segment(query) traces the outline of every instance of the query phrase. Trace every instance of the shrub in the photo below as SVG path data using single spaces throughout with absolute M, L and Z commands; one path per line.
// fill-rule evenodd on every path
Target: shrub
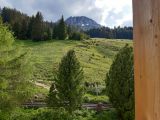
M 104 91 L 106 91 L 105 86 L 101 85 L 98 86 L 96 87 L 97 86 L 93 87 L 86 87 L 86 92 L 93 95 L 104 95 L 105 94 Z
M 38 111 L 31 109 L 30 109 L 17 108 L 9 115 L 7 120 L 32 120 L 34 117 L 34 115 L 35 117 Z
M 18 108 L 10 115 L 11 116 L 7 118 L 10 118 L 6 120 L 73 120 L 73 116 L 71 115 L 66 111 L 62 108 L 56 109 L 56 110 L 44 108 L 36 109 L 38 110 L 32 109 L 26 109 Z
M 71 114 L 64 109 L 62 108 L 58 108 L 60 109 L 38 109 L 37 114 L 35 114 L 33 118 L 33 115 L 32 118 L 29 120 L 97 120 L 99 119 L 94 119 L 93 117 L 95 114 L 95 112 L 90 110 L 85 109 L 79 110 L 74 111 L 72 114 Z
M 9 115 L 7 120 L 117 120 L 117 113 L 114 108 L 108 111 L 103 111 L 100 113 L 96 113 L 95 111 L 91 110 L 83 109 L 74 111 L 72 115 L 66 111 L 66 110 L 62 108 L 54 109 L 43 108 L 35 109 L 28 109 L 18 108 L 10 115 Z
M 72 40 L 78 40 L 89 39 L 89 36 L 83 33 L 79 32 L 74 32 L 70 34 L 69 39 Z
M 104 111 L 100 113 L 95 116 L 96 120 L 119 120 L 117 114 L 116 110 L 112 109 L 108 111 Z
M 42 109 L 38 111 L 38 114 L 33 117 L 32 120 L 72 120 L 72 116 L 66 111 L 62 108 L 54 110 L 50 109 Z
M 133 69 L 133 49 L 127 45 L 125 47 L 120 50 L 112 64 L 110 69 L 107 75 L 106 82 L 107 89 L 107 93 L 109 97 L 110 101 L 117 110 L 119 115 L 119 118 L 123 120 L 133 120 L 134 118 L 134 88 Z
M 84 100 L 82 100 L 86 103 L 108 103 L 109 101 L 108 97 L 104 95 L 101 95 L 97 96 L 89 94 L 85 94 L 84 96 Z

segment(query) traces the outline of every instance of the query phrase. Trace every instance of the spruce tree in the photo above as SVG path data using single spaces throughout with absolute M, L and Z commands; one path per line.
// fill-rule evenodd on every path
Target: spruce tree
M 20 34 L 20 37 L 18 38 L 25 40 L 27 39 L 27 35 L 28 25 L 27 20 L 24 19 L 22 22 Z
M 52 31 L 53 31 L 52 39 L 58 39 L 58 24 L 55 24 Z
M 14 47 L 14 39 L 12 34 L 8 29 L 7 27 L 3 25 L 1 19 L 0 21 L 0 119 L 5 119 L 5 114 L 7 114 L 18 105 L 19 105 L 28 97 L 29 93 L 28 89 L 30 84 L 29 78 L 30 74 L 29 75 L 30 71 L 29 65 L 30 66 L 27 58 L 27 54 L 25 53 L 20 53 L 17 48 Z
M 52 38 L 52 32 L 51 28 L 48 28 L 47 31 L 47 40 L 51 40 Z
M 119 118 L 122 120 L 134 120 L 134 86 L 133 67 L 133 49 L 127 45 L 125 47 L 120 50 L 112 64 L 110 69 L 108 73 L 107 74 L 106 80 L 107 94 L 109 97 L 110 101 L 117 110 L 118 112 Z
M 29 20 L 27 31 L 27 34 L 26 35 L 28 39 L 32 39 L 32 28 L 34 21 L 34 20 L 35 19 L 33 15 Z
M 31 37 L 33 40 L 34 41 L 39 41 L 43 40 L 43 32 L 44 34 L 43 25 L 43 17 L 41 13 L 39 12 L 37 12 L 37 13 L 33 20 L 32 27 Z
M 57 31 L 57 36 L 59 40 L 65 40 L 67 37 L 67 28 L 65 23 L 64 20 L 63 15 L 62 18 L 60 20 L 58 24 Z
M 1 14 L 3 22 L 5 22 L 5 23 L 10 21 L 10 16 L 8 15 L 8 11 L 6 7 L 5 6 L 2 10 L 2 13 Z
M 19 22 L 15 22 L 13 26 L 14 31 L 14 35 L 18 38 L 20 38 L 21 27 L 21 23 Z
M 54 80 L 54 82 L 51 87 L 50 90 L 48 98 L 48 105 L 51 107 L 64 107 L 67 111 L 71 113 L 79 107 L 81 107 L 83 91 L 83 87 L 82 83 L 83 77 L 83 71 L 77 58 L 76 57 L 74 50 L 70 50 L 67 54 L 67 55 L 63 57 L 59 66 L 59 68 Z

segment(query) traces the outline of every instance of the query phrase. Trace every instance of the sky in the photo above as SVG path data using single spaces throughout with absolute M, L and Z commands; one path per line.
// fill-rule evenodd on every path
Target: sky
M 132 20 L 133 22 L 132 13 L 132 0 L 0 0 L 0 7 L 4 7 L 4 6 L 12 8 L 15 8 L 20 11 L 26 13 L 30 16 L 34 14 L 35 15 L 37 11 L 41 11 L 43 15 L 45 20 L 52 21 L 56 21 L 63 15 L 65 19 L 71 16 L 85 16 L 90 18 L 94 20 L 98 23 L 102 25 L 110 27 L 119 26 L 132 26 Z

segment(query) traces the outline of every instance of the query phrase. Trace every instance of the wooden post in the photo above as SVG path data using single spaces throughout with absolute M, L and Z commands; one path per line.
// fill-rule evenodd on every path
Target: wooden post
M 134 51 L 135 57 L 134 55 L 135 73 L 135 94 L 136 100 L 135 98 L 136 110 L 136 120 L 160 120 L 160 0 L 133 0 L 134 28 Z

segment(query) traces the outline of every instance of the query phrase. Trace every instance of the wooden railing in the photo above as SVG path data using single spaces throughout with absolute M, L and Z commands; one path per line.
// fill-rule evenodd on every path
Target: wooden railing
M 27 102 L 23 104 L 22 103 L 22 107 L 29 108 L 36 108 L 47 107 L 47 104 L 45 102 L 41 102 L 35 101 L 37 102 Z M 82 108 L 93 109 L 95 109 L 96 111 L 98 104 L 92 103 L 84 103 L 83 105 L 82 103 Z M 106 104 L 100 104 L 102 110 L 107 110 L 112 108 L 112 105 L 108 103 L 104 103 Z

